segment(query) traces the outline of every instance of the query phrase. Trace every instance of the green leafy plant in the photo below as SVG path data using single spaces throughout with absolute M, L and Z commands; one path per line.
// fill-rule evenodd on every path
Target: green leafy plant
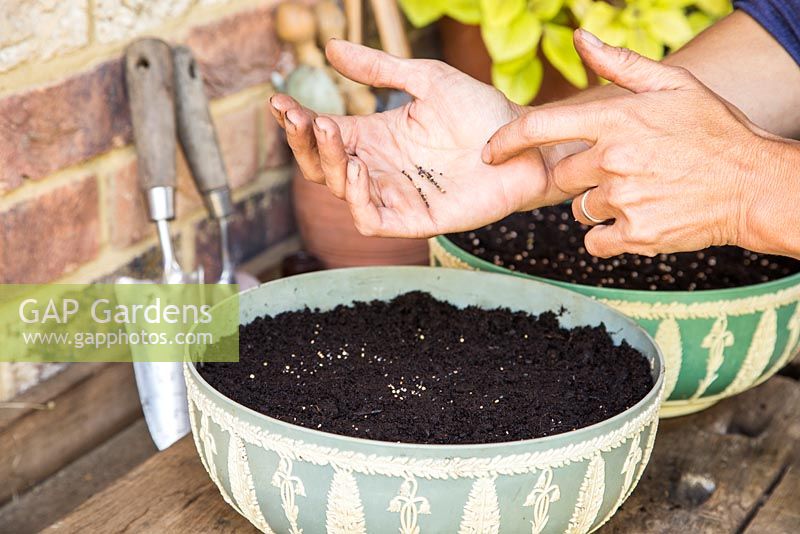
M 613 46 L 625 46 L 653 59 L 660 59 L 670 50 L 677 49 L 716 20 L 731 11 L 731 0 L 454 0 L 399 0 L 400 5 L 412 24 L 418 27 L 428 25 L 443 16 L 448 16 L 465 24 L 480 25 L 482 37 L 492 61 L 492 82 L 514 102 L 528 103 L 537 95 L 542 82 L 543 75 L 542 54 L 574 87 L 585 88 L 589 82 L 587 73 L 574 47 L 572 39 L 573 27 L 582 26 Z

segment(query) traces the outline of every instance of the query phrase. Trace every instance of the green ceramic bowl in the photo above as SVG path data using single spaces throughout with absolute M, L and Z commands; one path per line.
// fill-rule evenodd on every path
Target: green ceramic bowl
M 731 289 L 694 291 L 646 291 L 605 288 L 561 282 L 514 272 L 472 255 L 442 235 L 429 240 L 431 265 L 512 274 L 576 291 L 607 304 L 639 322 L 655 339 L 664 354 L 666 365 L 665 401 L 661 413 L 662 417 L 678 416 L 702 410 L 725 398 L 741 392 L 762 382 L 774 374 L 796 354 L 800 344 L 800 273 L 771 282 Z
M 569 291 L 508 276 L 424 267 L 382 267 L 334 270 L 281 279 L 241 294 L 240 321 L 246 324 L 258 316 L 309 306 L 327 309 L 356 300 L 388 299 L 411 290 L 422 290 L 460 306 L 507 307 L 534 313 L 567 308 L 561 319 L 563 326 L 606 324 L 616 342 L 624 340 L 644 353 L 651 363 L 655 385 L 645 398 L 628 410 L 601 423 L 575 431 L 539 439 L 484 445 L 411 445 L 350 438 L 296 426 L 259 414 L 229 399 L 209 386 L 190 363 L 184 366 L 195 445 L 206 468 L 225 500 L 263 532 L 329 534 L 387 533 L 524 532 L 590 532 L 604 523 L 629 496 L 647 464 L 655 437 L 664 378 L 662 357 L 650 336 L 634 322 L 606 306 Z

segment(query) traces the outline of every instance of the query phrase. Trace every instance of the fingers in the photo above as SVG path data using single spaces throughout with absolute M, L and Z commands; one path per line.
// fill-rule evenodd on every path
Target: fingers
M 628 49 L 613 47 L 604 43 L 594 35 L 583 29 L 577 29 L 574 35 L 574 41 L 576 49 L 587 66 L 600 76 L 636 93 L 687 88 L 696 84 L 697 80 L 684 68 L 668 66 L 646 58 Z
M 326 184 L 333 194 L 339 198 L 345 198 L 346 181 L 348 157 L 344 147 L 338 126 L 329 117 L 317 117 L 312 123 L 318 149 L 321 169 Z
M 318 183 L 325 183 L 325 176 L 321 166 L 316 140 L 312 128 L 313 115 L 302 108 L 291 108 L 283 114 L 288 143 L 294 154 L 299 167 L 306 179 Z
M 366 236 L 372 236 L 378 234 L 381 230 L 381 215 L 376 204 L 372 202 L 370 191 L 370 181 L 367 167 L 361 160 L 355 157 L 349 157 L 346 166 L 346 198 L 356 227 L 360 233 Z
M 605 187 L 599 186 L 588 190 L 573 199 L 572 206 L 573 215 L 578 222 L 589 226 L 593 226 L 617 217 L 618 213 L 608 202 Z
M 616 223 L 612 225 L 602 225 L 592 228 L 586 235 L 584 241 L 584 245 L 588 253 L 594 256 L 606 258 L 619 255 L 629 251 L 624 243 L 622 232 L 622 227 L 620 223 Z
M 427 96 L 432 82 L 441 76 L 447 67 L 443 64 L 435 61 L 402 59 L 378 50 L 336 39 L 332 39 L 327 43 L 326 54 L 331 65 L 342 74 L 354 81 L 375 87 L 385 87 L 403 90 L 415 97 L 423 99 Z
M 609 102 L 615 99 L 608 99 L 601 102 L 593 102 L 575 105 L 563 105 L 536 109 L 502 127 L 494 133 L 482 151 L 482 160 L 488 164 L 500 164 L 528 149 L 539 146 L 581 140 L 595 143 L 602 131 L 612 128 L 615 107 Z
M 276 93 L 271 96 L 269 100 L 271 113 L 281 127 L 286 129 L 285 118 L 285 113 L 291 109 L 297 109 L 310 115 L 312 119 L 318 116 L 315 112 L 302 106 L 290 96 L 284 94 Z M 345 116 L 323 115 L 337 124 L 344 144 L 352 151 L 356 141 L 356 126 L 358 117 L 350 116 Z
M 598 151 L 593 148 L 563 158 L 550 170 L 550 180 L 559 190 L 571 196 L 576 196 L 591 188 L 598 186 L 608 175 L 599 164 Z

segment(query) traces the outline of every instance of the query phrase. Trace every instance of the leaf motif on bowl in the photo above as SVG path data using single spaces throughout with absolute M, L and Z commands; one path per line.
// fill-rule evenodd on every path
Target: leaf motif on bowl
M 665 364 L 665 381 L 664 398 L 669 398 L 677 384 L 681 369 L 682 355 L 682 342 L 680 330 L 678 323 L 674 318 L 667 318 L 660 323 L 654 338 L 656 343 L 661 349 L 664 356 Z
M 768 308 L 762 315 L 758 323 L 746 356 L 737 375 L 728 387 L 723 391 L 723 395 L 732 395 L 745 390 L 754 384 L 761 375 L 768 364 L 774 352 L 777 339 L 777 314 L 775 308 Z
M 236 434 L 231 432 L 228 451 L 228 473 L 233 499 L 238 506 L 238 510 L 255 526 L 263 532 L 269 534 L 273 532 L 263 515 L 256 494 L 248 457 L 244 442 Z
M 500 524 L 500 512 L 494 477 L 490 478 L 479 478 L 473 484 L 465 505 L 459 529 L 459 534 L 498 534 Z
M 328 495 L 326 514 L 326 528 L 327 534 L 366 534 L 364 512 L 356 479 L 350 471 L 335 469 Z
M 787 328 L 790 333 L 782 354 L 775 364 L 764 376 L 770 376 L 778 371 L 785 365 L 796 355 L 798 348 L 798 342 L 800 342 L 800 302 L 795 307 L 794 313 L 790 318 L 787 324 Z
M 605 463 L 600 452 L 593 455 L 588 465 L 586 473 L 580 487 L 575 508 L 567 529 L 567 534 L 584 534 L 589 532 L 598 514 L 603 502 L 605 491 Z
M 712 383 L 718 378 L 718 371 L 724 362 L 724 352 L 727 347 L 733 346 L 735 339 L 733 333 L 728 330 L 728 323 L 727 316 L 721 316 L 716 319 L 710 331 L 702 341 L 701 347 L 707 349 L 709 354 L 707 362 L 706 373 L 695 392 L 691 398 L 694 399 L 701 397 Z

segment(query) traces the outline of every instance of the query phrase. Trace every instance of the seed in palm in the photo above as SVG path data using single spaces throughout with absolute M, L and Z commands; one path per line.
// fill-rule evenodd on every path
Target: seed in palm
M 416 167 L 417 169 L 418 175 L 424 178 L 434 185 L 438 191 L 444 194 L 446 192 L 434 177 L 433 174 L 435 172 L 434 169 L 430 169 L 430 171 L 424 170 L 421 166 L 417 165 Z M 438 175 L 442 176 L 441 171 Z

